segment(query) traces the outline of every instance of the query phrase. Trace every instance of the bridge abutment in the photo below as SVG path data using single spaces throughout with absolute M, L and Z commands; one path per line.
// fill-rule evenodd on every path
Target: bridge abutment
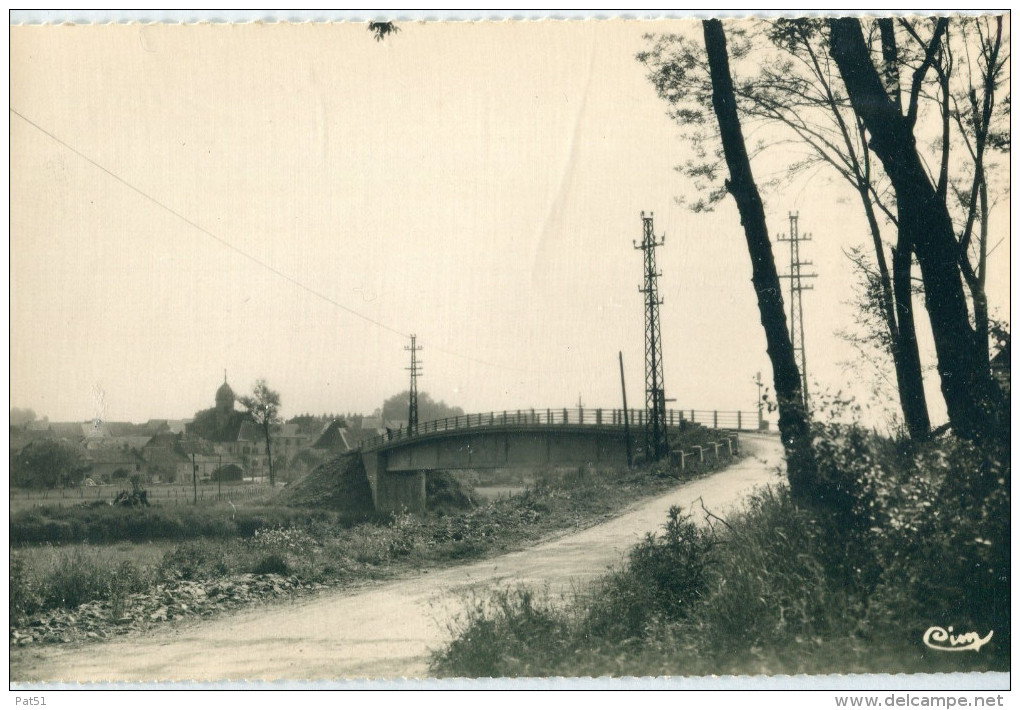
M 426 509 L 425 471 L 420 470 L 400 471 L 387 471 L 387 462 L 388 456 L 386 452 L 368 452 L 361 455 L 372 492 L 374 507 L 377 512 L 390 513 L 397 513 L 405 511 L 415 514 L 423 514 Z

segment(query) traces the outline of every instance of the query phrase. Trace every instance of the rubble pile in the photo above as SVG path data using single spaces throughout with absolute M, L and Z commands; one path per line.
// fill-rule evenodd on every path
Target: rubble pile
M 313 507 L 355 512 L 372 512 L 374 509 L 371 490 L 360 454 L 353 453 L 345 455 L 322 464 L 300 479 L 287 486 L 278 496 L 278 502 L 294 507 Z

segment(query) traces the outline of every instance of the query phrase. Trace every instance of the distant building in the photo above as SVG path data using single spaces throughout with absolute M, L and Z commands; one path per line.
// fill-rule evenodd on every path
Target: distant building
M 180 464 L 190 461 L 181 447 L 181 435 L 166 430 L 151 437 L 142 450 L 142 456 L 146 462 L 145 469 L 150 479 L 154 482 L 172 482 L 177 479 Z
M 332 420 L 325 425 L 311 444 L 312 449 L 324 451 L 334 454 L 340 454 L 349 452 L 356 447 L 356 443 L 352 446 L 349 430 L 337 420 Z
M 144 474 L 143 469 L 145 461 L 137 451 L 101 448 L 85 452 L 83 464 L 89 477 L 97 482 L 109 483 L 127 479 L 133 474 Z

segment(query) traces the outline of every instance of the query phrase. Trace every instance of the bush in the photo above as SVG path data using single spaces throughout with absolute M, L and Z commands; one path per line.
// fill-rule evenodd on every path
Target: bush
M 426 509 L 435 512 L 448 513 L 471 509 L 477 506 L 477 502 L 474 498 L 471 486 L 467 483 L 460 480 L 451 472 L 438 470 L 426 472 Z
M 222 575 L 230 569 L 227 559 L 231 553 L 220 544 L 202 541 L 186 543 L 176 547 L 165 555 L 159 566 L 158 574 L 161 578 L 168 581 L 180 579 L 187 580 L 195 580 Z
M 38 580 L 29 571 L 22 554 L 12 551 L 10 559 L 9 574 L 9 588 L 10 592 L 9 607 L 11 619 L 24 617 L 35 612 L 42 607 L 42 600 Z
M 654 621 L 672 622 L 682 618 L 704 597 L 716 542 L 711 531 L 699 528 L 674 505 L 669 511 L 663 535 L 659 537 L 650 534 L 630 551 L 627 565 L 622 571 L 605 577 L 600 581 L 589 602 L 585 634 L 622 642 L 641 638 Z
M 557 664 L 565 651 L 570 632 L 560 612 L 526 588 L 495 591 L 488 600 L 474 600 L 461 620 L 454 640 L 433 657 L 432 670 L 440 675 L 455 675 L 469 677 L 514 677 L 548 675 Z
M 282 555 L 275 553 L 270 553 L 261 557 L 253 567 L 252 572 L 256 574 L 270 574 L 287 575 L 290 571 L 287 561 Z

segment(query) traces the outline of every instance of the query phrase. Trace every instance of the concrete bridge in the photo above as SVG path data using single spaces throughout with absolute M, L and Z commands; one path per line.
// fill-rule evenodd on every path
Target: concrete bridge
M 422 423 L 412 430 L 401 429 L 364 441 L 361 447 L 361 455 L 372 490 L 376 510 L 390 512 L 403 510 L 420 513 L 425 510 L 425 478 L 427 470 L 490 469 L 627 465 L 624 411 L 618 410 L 568 408 L 564 409 L 522 410 L 464 415 Z M 721 428 L 757 430 L 757 414 L 742 412 L 699 412 L 695 410 L 669 410 L 666 415 L 666 428 L 678 430 L 691 420 Z M 629 410 L 632 449 L 637 452 L 644 439 L 645 410 Z

